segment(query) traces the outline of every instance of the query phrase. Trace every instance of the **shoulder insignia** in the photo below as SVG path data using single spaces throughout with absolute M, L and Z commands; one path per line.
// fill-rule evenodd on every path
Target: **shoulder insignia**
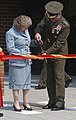
M 68 23 L 65 21 L 63 21 L 63 24 L 67 25 Z

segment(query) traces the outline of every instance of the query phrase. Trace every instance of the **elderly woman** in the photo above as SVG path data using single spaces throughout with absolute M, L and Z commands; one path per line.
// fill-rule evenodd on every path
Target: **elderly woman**
M 19 103 L 19 90 L 23 90 L 23 106 L 25 110 L 32 110 L 32 109 L 29 104 L 28 100 L 29 96 L 29 91 L 31 84 L 31 63 L 32 63 L 30 59 L 25 59 L 27 60 L 9 60 L 9 88 L 12 89 L 13 93 L 14 103 L 13 105 L 14 111 L 21 111 L 21 109 Z M 21 15 L 19 16 L 14 19 L 12 28 L 6 32 L 6 41 L 7 51 L 8 51 L 10 55 L 26 55 L 30 54 L 30 51 L 29 46 L 31 41 L 28 29 L 30 26 L 31 24 L 32 26 L 32 21 L 30 17 L 23 15 Z

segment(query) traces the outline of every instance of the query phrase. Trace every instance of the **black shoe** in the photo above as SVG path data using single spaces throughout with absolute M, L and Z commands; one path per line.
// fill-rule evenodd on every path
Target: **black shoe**
M 43 86 L 38 85 L 38 86 L 35 87 L 36 91 L 38 89 L 45 89 L 47 87 Z
M 23 104 L 24 109 L 30 111 L 34 110 L 30 107 L 29 109 L 26 105 Z
M 63 110 L 65 109 L 64 104 L 63 105 L 59 107 L 60 106 L 54 106 L 52 109 L 51 107 L 51 111 Z
M 41 107 L 44 109 L 50 109 L 54 107 L 56 105 L 50 104 L 46 104 L 48 105 Z
M 68 79 L 70 80 L 65 81 L 65 88 L 67 88 L 72 81 L 72 78 Z
M 0 113 L 0 117 L 3 117 L 3 113 Z
M 16 105 L 13 105 L 14 111 L 21 112 L 21 109 L 18 109 L 14 106 Z

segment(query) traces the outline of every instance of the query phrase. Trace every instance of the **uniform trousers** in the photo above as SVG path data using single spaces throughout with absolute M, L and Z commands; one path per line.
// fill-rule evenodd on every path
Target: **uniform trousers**
M 52 104 L 57 104 L 58 103 L 57 107 L 58 105 L 60 108 L 60 105 L 64 102 L 65 94 L 65 77 L 64 79 L 65 75 L 64 77 L 65 67 L 65 61 L 67 60 L 63 59 L 57 59 L 53 61 L 53 60 L 48 59 L 47 62 L 46 66 L 47 68 L 47 89 L 49 98 L 49 102 Z
M 41 71 L 39 83 L 38 85 L 45 87 L 46 87 L 47 75 L 46 64 L 44 59 L 43 63 L 43 67 Z M 65 76 L 65 80 L 64 78 L 65 82 L 69 80 L 71 78 L 70 75 L 65 72 L 64 74 Z

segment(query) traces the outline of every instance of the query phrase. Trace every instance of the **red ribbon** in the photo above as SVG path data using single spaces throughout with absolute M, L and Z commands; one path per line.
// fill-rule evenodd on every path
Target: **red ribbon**
M 76 54 L 64 54 L 66 55 L 62 54 L 52 54 L 48 55 L 27 55 L 23 56 L 19 55 L 0 55 L 0 61 L 10 60 L 14 60 L 12 59 L 17 60 L 30 59 L 38 59 L 51 58 L 49 59 L 58 58 L 76 58 Z
M 4 55 L 4 51 L 3 53 L 2 48 L 0 48 L 0 61 L 10 60 L 14 60 L 12 59 L 17 60 L 30 59 L 42 59 L 46 58 L 44 59 L 48 58 L 52 59 L 59 58 L 76 58 L 76 54 L 56 54 L 42 55 Z

